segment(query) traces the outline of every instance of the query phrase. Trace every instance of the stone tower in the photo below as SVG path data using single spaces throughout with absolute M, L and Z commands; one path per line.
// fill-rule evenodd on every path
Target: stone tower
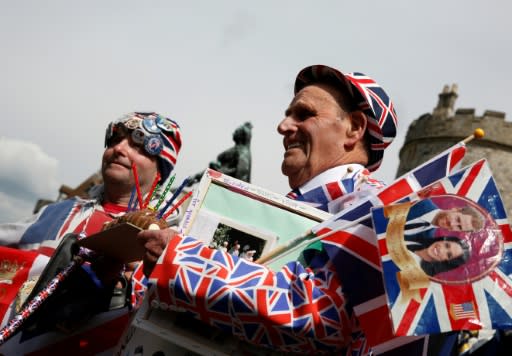
M 487 158 L 498 186 L 507 211 L 509 222 L 512 217 L 512 160 L 512 122 L 505 121 L 505 113 L 487 110 L 480 116 L 475 115 L 475 109 L 455 109 L 455 102 L 458 96 L 456 85 L 446 86 L 439 95 L 439 101 L 433 112 L 424 114 L 414 121 L 409 127 L 404 144 L 400 151 L 400 164 L 396 176 L 400 176 L 437 154 L 472 134 L 476 128 L 482 128 L 485 132 L 485 136 L 481 139 L 473 139 L 467 146 L 467 153 L 461 166 L 464 166 L 482 158 Z

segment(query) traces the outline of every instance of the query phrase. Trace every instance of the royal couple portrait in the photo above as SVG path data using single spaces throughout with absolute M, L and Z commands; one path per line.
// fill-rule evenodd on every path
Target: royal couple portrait
M 404 245 L 424 272 L 431 277 L 457 268 L 467 263 L 472 255 L 471 239 L 472 233 L 480 231 L 485 227 L 486 217 L 483 211 L 474 203 L 456 196 L 443 196 L 421 200 L 411 205 L 404 225 L 403 234 Z M 451 208 L 450 203 L 459 203 Z

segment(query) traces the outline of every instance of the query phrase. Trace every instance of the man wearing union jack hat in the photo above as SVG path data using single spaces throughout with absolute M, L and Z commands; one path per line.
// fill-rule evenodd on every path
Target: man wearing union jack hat
M 47 206 L 28 220 L 17 223 L 0 225 L 0 263 L 7 262 L 10 251 L 18 259 L 9 265 L 21 267 L 14 271 L 6 289 L 0 286 L 0 327 L 4 326 L 13 317 L 15 301 L 17 282 L 26 278 L 42 281 L 51 279 L 54 275 L 47 276 L 45 267 L 54 264 L 61 255 L 55 251 L 64 251 L 62 246 L 74 236 L 85 238 L 102 230 L 104 224 L 124 214 L 127 210 L 136 180 L 132 165 L 137 167 L 140 192 L 145 201 L 156 177 L 160 177 L 160 189 L 154 194 L 153 199 L 159 198 L 175 165 L 181 145 L 180 129 L 175 121 L 153 112 L 148 113 L 132 112 L 108 124 L 105 139 L 105 148 L 102 158 L 101 170 L 104 184 L 96 187 L 88 193 L 91 198 L 74 197 Z M 24 329 L 0 346 L 0 354 L 24 354 L 34 352 L 44 354 L 66 354 L 70 353 L 91 354 L 106 352 L 115 346 L 129 318 L 128 312 L 136 301 L 136 294 L 118 294 L 132 289 L 142 295 L 145 288 L 142 271 L 105 259 L 93 262 L 71 275 L 64 289 L 71 290 L 68 304 L 59 304 L 50 308 L 47 303 L 38 311 L 39 317 L 29 319 L 24 325 Z M 115 287 L 118 277 L 122 279 L 120 288 Z M 60 269 L 66 266 L 70 261 L 63 258 L 64 264 Z M 20 263 L 19 256 L 29 256 Z M 119 273 L 123 267 L 128 268 L 124 274 Z M 77 274 L 84 277 L 76 281 Z M 67 333 L 58 331 L 66 328 Z
M 166 231 L 144 231 L 138 235 L 149 250 L 143 263 L 155 265 L 159 249 L 169 240 L 162 266 L 158 265 L 151 277 L 157 281 L 160 296 L 167 292 L 175 306 L 187 310 L 195 317 L 218 327 L 229 330 L 235 335 L 249 342 L 283 352 L 345 354 L 368 351 L 364 335 L 358 326 L 350 304 L 350 297 L 343 292 L 343 283 L 327 253 L 321 250 L 314 253 L 304 251 L 308 266 L 293 261 L 277 272 L 246 260 L 234 257 L 220 251 L 209 252 L 192 237 L 171 234 Z M 300 71 L 295 81 L 294 96 L 277 128 L 283 137 L 284 153 L 281 172 L 287 177 L 292 190 L 289 197 L 308 203 L 320 209 L 335 213 L 368 192 L 382 187 L 383 183 L 372 178 L 369 174 L 380 166 L 385 149 L 395 137 L 397 120 L 392 102 L 383 89 L 371 78 L 361 73 L 344 73 L 325 65 L 313 65 Z M 187 260 L 196 257 L 203 260 L 205 256 L 211 256 L 199 275 L 208 275 L 211 285 L 207 289 L 199 277 L 200 288 L 193 285 L 194 280 L 181 281 L 188 271 Z M 243 283 L 236 279 L 240 276 L 247 276 Z

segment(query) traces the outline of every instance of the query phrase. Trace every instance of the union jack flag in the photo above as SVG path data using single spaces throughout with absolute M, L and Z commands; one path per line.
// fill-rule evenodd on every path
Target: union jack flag
M 372 211 L 382 262 L 387 301 L 391 312 L 394 334 L 399 335 L 417 335 L 438 333 L 452 330 L 507 329 L 512 328 L 512 280 L 510 276 L 512 272 L 512 232 L 508 223 L 505 210 L 489 167 L 485 160 L 481 160 L 417 193 L 412 199 L 425 198 L 433 199 L 451 195 L 465 198 L 475 203 L 489 214 L 483 229 L 477 232 L 459 232 L 458 236 L 465 236 L 472 247 L 470 256 L 464 265 L 432 277 L 426 285 L 419 288 L 417 298 L 407 298 L 406 292 L 397 280 L 397 274 L 400 270 L 390 254 L 386 240 L 388 221 L 384 214 L 384 208 L 379 208 Z M 479 241 L 479 236 L 484 236 L 484 241 Z M 365 309 L 372 309 L 368 302 Z
M 354 310 L 359 319 L 361 327 L 365 332 L 371 345 L 375 345 L 392 338 L 391 325 L 385 325 L 380 331 L 376 333 L 374 320 L 388 311 L 385 299 L 380 258 L 370 213 L 371 208 L 390 204 L 400 200 L 444 177 L 459 166 L 466 152 L 466 146 L 462 141 L 434 157 L 398 179 L 393 183 L 375 194 L 362 199 L 355 204 L 344 209 L 329 219 L 315 226 L 311 231 L 318 237 L 324 236 L 322 242 L 325 250 L 336 267 L 337 272 L 343 284 L 343 288 L 355 307 Z M 371 287 L 372 288 L 361 288 L 361 282 Z

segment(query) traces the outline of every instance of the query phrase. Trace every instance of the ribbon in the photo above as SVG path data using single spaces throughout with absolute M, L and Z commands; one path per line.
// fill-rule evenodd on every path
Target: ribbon
M 384 214 L 389 220 L 386 232 L 386 245 L 391 258 L 401 271 L 397 273 L 397 280 L 402 292 L 401 298 L 403 302 L 413 299 L 421 303 L 421 298 L 419 292 L 420 288 L 428 288 L 430 281 L 429 276 L 423 271 L 407 248 L 404 242 L 404 227 L 409 209 L 412 202 L 403 203 L 384 207 Z

